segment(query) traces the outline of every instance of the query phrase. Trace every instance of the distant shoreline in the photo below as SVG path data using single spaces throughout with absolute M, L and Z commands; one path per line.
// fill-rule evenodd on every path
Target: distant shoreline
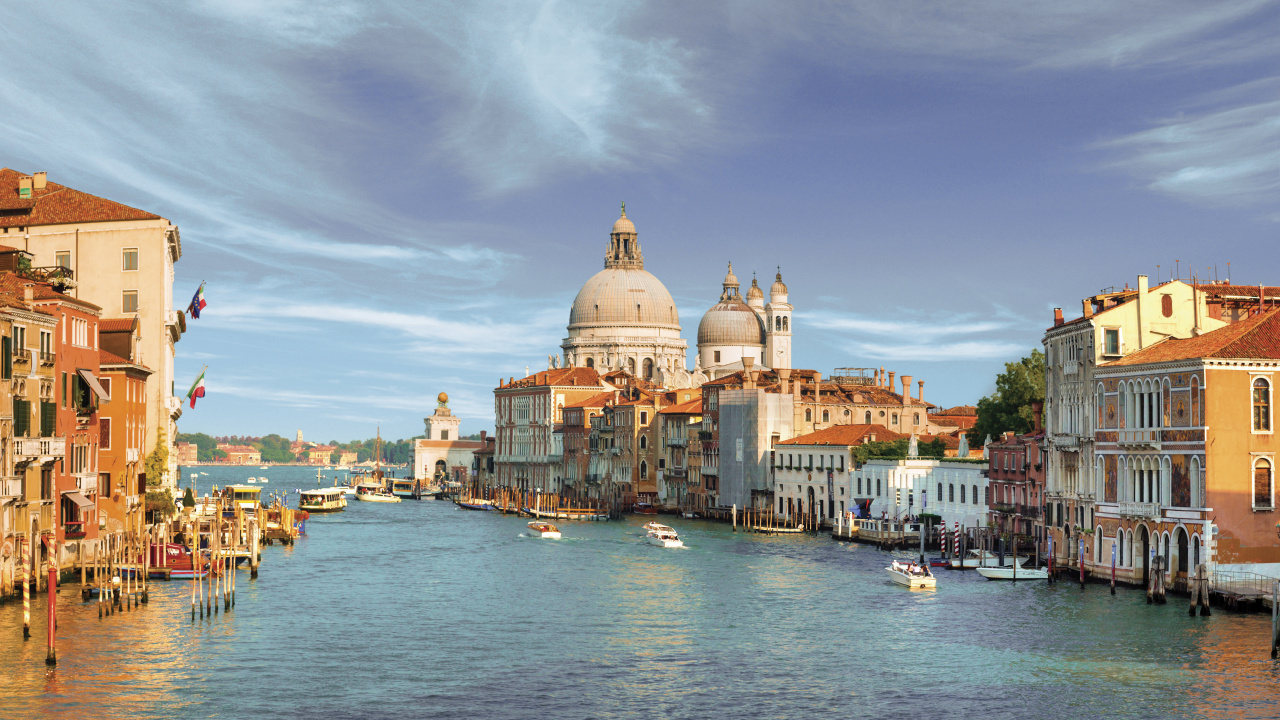
M 328 465 L 318 465 L 307 463 L 223 463 L 213 462 L 198 462 L 196 463 L 179 463 L 178 467 L 232 467 L 236 468 L 287 467 L 307 467 L 328 470 L 334 470 L 339 468 Z M 372 470 L 377 468 L 373 465 L 361 465 L 348 468 L 348 470 Z M 409 464 L 382 464 L 381 468 L 408 468 Z

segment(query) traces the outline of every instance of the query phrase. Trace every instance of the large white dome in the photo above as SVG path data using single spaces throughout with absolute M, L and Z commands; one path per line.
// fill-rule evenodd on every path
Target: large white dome
M 568 326 L 570 330 L 591 327 L 663 327 L 679 331 L 679 317 L 672 297 L 658 278 L 643 269 L 612 267 L 600 271 L 587 281 L 577 295 L 572 307 Z
M 757 314 L 736 296 L 721 301 L 708 310 L 699 324 L 697 342 L 699 346 L 763 346 L 765 342 L 765 327 Z

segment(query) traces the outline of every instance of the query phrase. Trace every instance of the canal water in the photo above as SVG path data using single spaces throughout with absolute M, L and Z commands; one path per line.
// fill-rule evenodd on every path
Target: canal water
M 563 522 L 564 540 L 526 538 L 525 519 L 458 510 L 450 503 L 429 500 L 394 504 L 352 503 L 344 513 L 313 517 L 295 547 L 268 546 L 259 580 L 241 573 L 235 610 L 191 623 L 188 582 L 155 583 L 148 606 L 99 621 L 94 604 L 80 604 L 73 584 L 59 596 L 58 667 L 45 669 L 44 600 L 33 603 L 33 639 L 21 641 L 21 604 L 0 605 L 0 718 L 557 718 L 579 718 L 1280 717 L 1280 665 L 1269 659 L 1269 617 L 1216 611 L 1210 618 L 1188 618 L 1184 599 L 1149 607 L 1140 592 L 1089 585 L 987 582 L 973 573 L 940 571 L 937 591 L 911 591 L 890 583 L 884 571 L 890 554 L 821 537 L 768 537 L 732 532 L 727 525 L 672 519 L 688 547 L 668 551 L 642 543 L 641 518 L 609 523 Z M 316 486 L 314 471 L 298 468 L 250 469 L 277 491 Z M 245 470 L 199 468 L 199 487 L 245 479 Z

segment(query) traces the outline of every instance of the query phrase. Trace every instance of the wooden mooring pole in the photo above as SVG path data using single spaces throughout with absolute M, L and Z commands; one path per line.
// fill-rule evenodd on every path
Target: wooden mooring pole
M 46 661 L 46 666 L 55 666 L 57 663 L 55 638 L 56 634 L 56 592 L 58 567 L 57 562 L 57 549 L 56 544 L 52 536 L 48 536 L 46 540 L 49 553 L 47 590 L 48 597 L 47 604 L 48 617 L 47 638 L 48 647 Z
M 1280 581 L 1273 583 L 1271 642 L 1271 647 L 1270 654 L 1273 659 L 1277 658 L 1278 650 L 1278 645 L 1280 645 Z
M 1200 601 L 1200 614 L 1202 617 L 1211 615 L 1210 604 L 1210 593 L 1211 589 L 1209 579 L 1207 573 L 1207 564 L 1201 563 L 1198 567 L 1198 581 Z
M 19 539 L 18 543 L 21 557 L 22 586 L 23 612 L 23 641 L 30 639 L 30 561 L 26 547 L 26 537 Z

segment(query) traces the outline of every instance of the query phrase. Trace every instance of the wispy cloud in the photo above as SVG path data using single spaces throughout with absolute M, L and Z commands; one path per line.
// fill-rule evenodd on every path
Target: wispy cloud
M 1038 330 L 1032 323 L 1001 308 L 996 308 L 986 315 L 918 311 L 902 313 L 909 316 L 899 319 L 888 319 L 838 311 L 815 311 L 796 314 L 798 329 L 824 331 L 830 342 L 852 356 L 872 360 L 940 362 L 1005 358 L 1026 352 L 1038 343 Z
M 1010 341 L 997 340 L 993 341 L 973 341 L 946 343 L 931 343 L 925 344 L 908 342 L 899 344 L 891 343 L 851 342 L 846 344 L 847 351 L 856 356 L 879 360 L 934 362 L 947 362 L 1012 358 L 1028 354 L 1036 347 L 1035 341 L 1021 343 Z
M 1143 180 L 1152 190 L 1189 200 L 1216 204 L 1280 206 L 1280 77 L 1249 83 L 1202 100 L 1196 105 L 1213 107 L 1163 121 L 1156 127 L 1105 143 L 1102 147 L 1120 151 L 1126 157 L 1114 165 Z

